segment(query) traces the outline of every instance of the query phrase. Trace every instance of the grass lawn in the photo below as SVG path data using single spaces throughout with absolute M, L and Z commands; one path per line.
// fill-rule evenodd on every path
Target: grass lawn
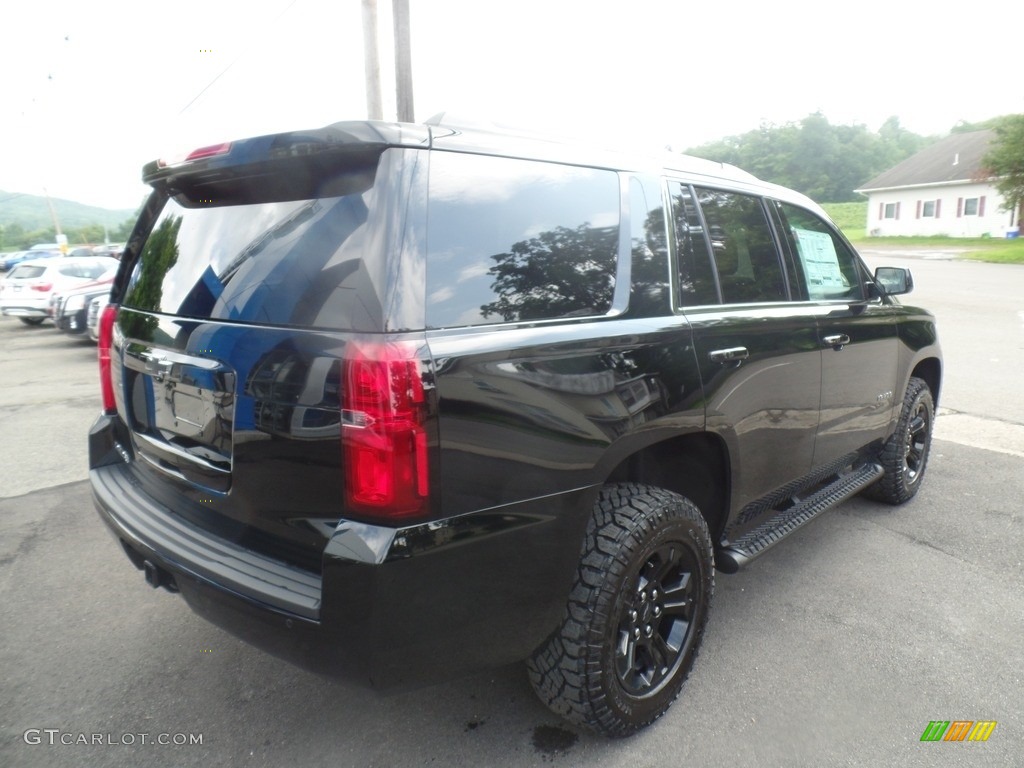
M 855 244 L 871 242 L 871 243 L 928 247 L 949 247 L 966 248 L 963 258 L 988 262 L 1024 264 L 1024 237 L 1010 239 L 998 238 L 907 237 L 868 237 L 866 232 L 867 202 L 858 202 L 822 204 L 822 206 L 848 239 Z

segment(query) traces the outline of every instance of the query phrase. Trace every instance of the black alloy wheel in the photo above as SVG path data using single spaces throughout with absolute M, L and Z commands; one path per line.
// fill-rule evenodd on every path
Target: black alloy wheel
M 929 457 L 934 425 L 934 400 L 928 384 L 920 378 L 912 377 L 909 382 L 895 431 L 883 447 L 878 460 L 884 471 L 882 478 L 863 492 L 866 497 L 893 505 L 903 504 L 915 496 L 920 488 Z
M 692 638 L 696 606 L 700 601 L 698 580 L 694 576 L 700 572 L 700 566 L 691 550 L 677 542 L 669 542 L 656 549 L 639 568 L 633 593 L 629 595 L 620 618 L 615 664 L 619 682 L 625 692 L 631 696 L 642 697 L 656 693 L 677 671 L 685 656 L 684 651 Z
M 554 711 L 572 722 L 611 737 L 630 736 L 661 717 L 675 700 L 696 658 L 708 618 L 714 583 L 712 544 L 707 526 L 698 508 L 682 496 L 659 488 L 633 484 L 606 485 L 598 499 L 588 526 L 578 571 L 561 625 L 527 662 L 530 680 L 539 697 Z

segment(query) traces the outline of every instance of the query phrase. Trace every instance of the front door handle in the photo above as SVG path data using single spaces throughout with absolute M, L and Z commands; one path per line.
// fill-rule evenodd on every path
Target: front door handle
M 710 351 L 710 359 L 715 362 L 722 363 L 739 363 L 749 357 L 749 353 L 747 347 L 735 347 Z
M 851 340 L 849 336 L 845 334 L 836 334 L 823 337 L 823 341 L 824 345 L 840 351 L 845 346 L 849 344 Z

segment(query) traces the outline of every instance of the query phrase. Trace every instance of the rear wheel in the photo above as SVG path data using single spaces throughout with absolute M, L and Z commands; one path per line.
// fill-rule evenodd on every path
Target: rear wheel
M 23 323 L 27 325 L 33 326 L 37 326 L 43 323 L 45 318 L 31 317 L 19 317 L 19 320 Z
M 677 697 L 697 655 L 709 613 L 714 577 L 712 546 L 707 526 L 698 509 L 684 497 L 655 487 L 623 484 L 605 487 L 597 501 L 588 528 L 578 572 L 561 626 L 528 661 L 529 678 L 538 695 L 552 710 L 572 722 L 613 737 L 630 736 L 660 717 Z
M 872 499 L 894 505 L 905 503 L 915 496 L 920 487 L 929 457 L 934 421 L 934 403 L 931 391 L 924 380 L 915 377 L 910 379 L 895 432 L 885 444 L 879 458 L 885 473 L 879 481 L 865 490 L 864 495 Z

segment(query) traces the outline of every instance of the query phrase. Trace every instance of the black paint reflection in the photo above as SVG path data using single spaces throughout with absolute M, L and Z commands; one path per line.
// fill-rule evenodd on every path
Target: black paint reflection
M 254 365 L 246 383 L 246 395 L 253 398 L 254 428 L 268 434 L 305 440 L 339 439 L 340 431 L 340 409 L 341 363 L 337 358 L 311 355 L 287 348 L 275 348 Z

